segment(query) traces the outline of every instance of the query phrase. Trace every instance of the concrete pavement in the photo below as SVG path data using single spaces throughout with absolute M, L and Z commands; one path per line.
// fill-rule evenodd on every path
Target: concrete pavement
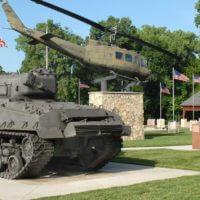
M 168 149 L 175 150 L 179 150 L 184 151 L 182 150 L 191 151 L 198 151 L 200 150 L 196 150 L 192 149 L 192 145 L 184 145 L 180 146 L 169 146 L 153 147 L 134 147 L 126 148 L 122 148 L 123 151 L 127 151 L 132 150 L 130 151 L 135 150 L 146 150 L 161 149 Z
M 200 175 L 200 172 L 185 170 L 170 169 L 164 168 L 150 167 L 137 165 L 125 164 L 114 163 L 110 163 L 99 172 L 86 174 L 73 171 L 58 171 L 51 169 L 47 172 L 37 179 L 21 180 L 13 181 L 0 179 L 0 200 L 25 200 L 42 197 L 51 196 L 61 195 L 73 193 L 82 192 L 90 190 L 101 189 L 119 186 L 125 186 L 149 181 L 158 180 L 169 178 L 173 178 L 183 176 Z

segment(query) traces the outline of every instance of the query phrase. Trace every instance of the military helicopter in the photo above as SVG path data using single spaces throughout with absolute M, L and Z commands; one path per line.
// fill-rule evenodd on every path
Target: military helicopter
M 69 16 L 79 20 L 100 30 L 111 34 L 111 38 L 115 38 L 111 41 L 111 45 L 104 42 L 93 40 L 89 40 L 87 47 L 80 46 L 71 42 L 67 41 L 63 39 L 58 36 L 51 33 L 46 33 L 28 28 L 24 26 L 24 25 L 12 8 L 9 4 L 7 0 L 0 0 L 2 2 L 2 6 L 9 22 L 12 28 L 16 31 L 32 39 L 29 44 L 35 45 L 41 43 L 66 55 L 76 59 L 86 67 L 92 70 L 99 72 L 104 72 L 113 71 L 126 76 L 134 78 L 136 77 L 140 79 L 140 80 L 144 80 L 151 74 L 151 70 L 148 68 L 146 59 L 142 56 L 136 52 L 125 49 L 120 48 L 113 44 L 113 40 L 119 36 L 125 36 L 133 41 L 157 50 L 175 59 L 179 59 L 178 56 L 168 51 L 133 36 L 118 32 L 116 29 L 110 28 L 105 27 L 91 20 L 59 7 L 49 3 L 42 0 L 30 0 L 34 2 L 55 10 Z

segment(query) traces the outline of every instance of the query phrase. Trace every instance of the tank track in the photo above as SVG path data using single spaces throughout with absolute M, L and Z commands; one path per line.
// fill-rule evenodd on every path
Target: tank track
M 9 172 L 8 166 L 6 166 L 4 170 L 0 172 L 0 178 L 9 179 L 18 179 L 28 177 L 34 177 L 38 175 L 39 173 L 46 165 L 50 160 L 53 155 L 54 150 L 54 146 L 52 142 L 48 140 L 46 140 L 39 138 L 36 134 L 20 132 L 2 132 L 1 130 L 0 135 L 0 139 L 14 139 L 20 141 L 21 141 L 25 138 L 30 139 L 31 142 L 32 140 L 33 148 L 33 153 L 28 160 L 24 160 L 21 152 L 20 155 L 22 160 L 23 158 L 23 166 L 15 173 L 14 174 Z M 20 148 L 21 150 L 21 145 Z
M 122 145 L 122 141 L 121 137 L 110 136 L 106 136 L 105 138 L 105 142 L 101 149 L 102 151 L 95 155 L 94 159 L 93 159 L 88 162 L 84 163 L 80 162 L 80 160 L 85 159 L 85 156 L 80 153 L 76 158 L 72 158 L 63 156 L 59 157 L 53 157 L 49 163 L 48 168 L 54 167 L 58 170 L 63 170 L 63 168 L 66 170 L 73 170 L 90 172 L 91 171 L 96 171 L 100 169 L 106 165 L 108 163 L 117 155 L 121 152 Z M 87 159 L 90 155 L 91 154 L 86 154 Z M 93 140 L 100 139 L 100 137 L 97 137 Z M 85 145 L 82 149 L 86 148 L 86 146 Z

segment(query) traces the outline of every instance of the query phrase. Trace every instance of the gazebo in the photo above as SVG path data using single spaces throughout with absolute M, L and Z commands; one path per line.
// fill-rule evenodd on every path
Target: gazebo
M 183 118 L 185 118 L 186 112 L 192 112 L 193 110 L 193 96 L 191 96 L 191 97 L 184 101 L 181 105 L 183 112 Z M 199 92 L 195 94 L 194 97 L 194 111 L 200 111 L 200 92 Z

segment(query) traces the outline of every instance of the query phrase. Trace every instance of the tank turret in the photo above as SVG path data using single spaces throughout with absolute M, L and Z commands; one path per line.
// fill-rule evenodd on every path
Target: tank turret
M 10 101 L 26 99 L 26 100 L 31 99 L 54 99 L 54 97 L 56 93 L 56 81 L 55 74 L 50 70 L 49 70 L 41 68 L 32 71 L 28 73 L 19 74 L 15 74 L 1 75 L 0 78 L 0 96 L 2 97 L 0 100 L 1 102 L 1 99 L 9 99 Z

